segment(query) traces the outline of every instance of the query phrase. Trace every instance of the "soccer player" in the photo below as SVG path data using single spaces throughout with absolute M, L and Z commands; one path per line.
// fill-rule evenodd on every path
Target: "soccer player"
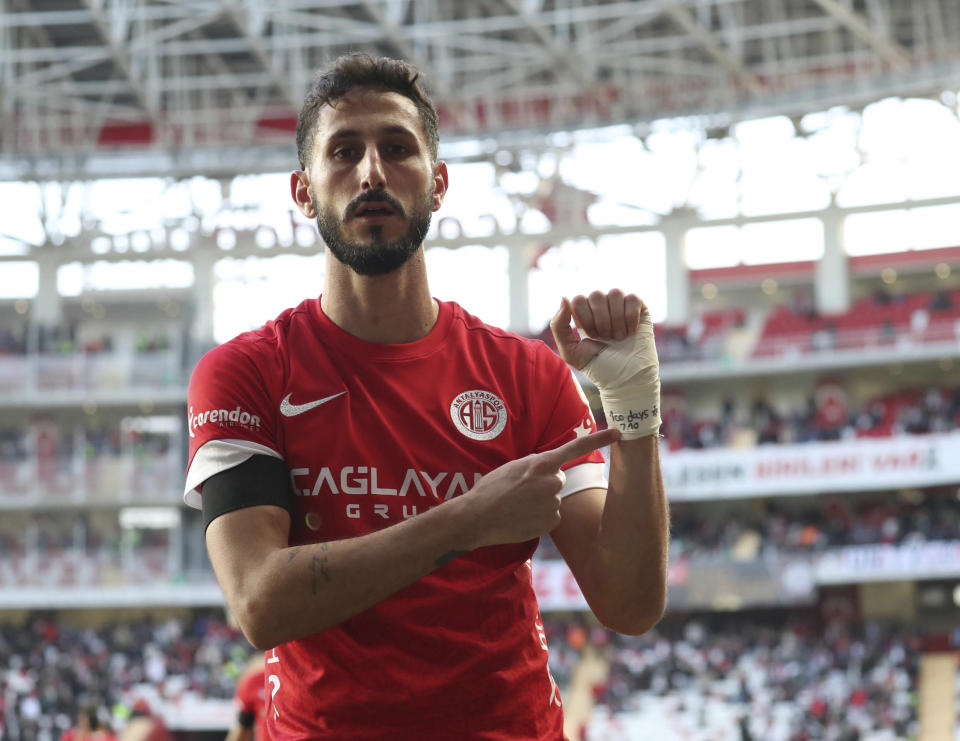
M 447 166 L 437 159 L 437 112 L 417 83 L 417 71 L 401 61 L 352 54 L 336 61 L 307 94 L 296 135 L 301 169 L 291 174 L 291 195 L 303 215 L 315 220 L 328 251 L 324 293 L 205 354 L 191 377 L 188 405 L 190 452 L 185 499 L 203 510 L 208 551 L 227 600 L 250 642 L 266 651 L 268 733 L 272 739 L 452 739 L 555 740 L 563 737 L 561 700 L 547 666 L 547 645 L 532 584 L 530 560 L 540 536 L 550 533 L 597 617 L 612 630 L 639 635 L 656 623 L 664 610 L 668 525 L 658 458 L 659 392 L 658 364 L 649 314 L 638 297 L 617 291 L 563 299 L 552 324 L 562 360 L 542 344 L 487 325 L 455 304 L 430 297 L 422 241 L 448 187 Z M 565 360 L 597 383 L 611 428 L 600 432 Z M 609 484 L 598 449 L 611 445 Z
M 263 654 L 258 652 L 250 659 L 244 672 L 237 684 L 234 699 L 238 714 L 235 722 L 229 731 L 225 741 L 270 741 L 266 729 L 265 700 L 265 687 L 266 681 Z
M 96 704 L 84 708 L 77 716 L 77 725 L 63 732 L 60 737 L 60 741 L 106 741 L 113 738 L 107 729 L 102 726 L 99 719 L 99 712 Z
M 148 703 L 142 697 L 134 702 L 130 718 L 120 734 L 119 741 L 174 741 L 171 733 L 166 727 L 161 717 L 153 713 Z

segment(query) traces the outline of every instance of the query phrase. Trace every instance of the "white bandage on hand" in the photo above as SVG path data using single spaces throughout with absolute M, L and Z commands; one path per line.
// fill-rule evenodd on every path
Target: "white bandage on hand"
M 603 349 L 581 370 L 598 387 L 609 426 L 621 430 L 621 439 L 634 439 L 657 434 L 661 425 L 659 363 L 652 322 L 648 313 L 641 315 L 636 335 L 620 341 L 608 341 Z

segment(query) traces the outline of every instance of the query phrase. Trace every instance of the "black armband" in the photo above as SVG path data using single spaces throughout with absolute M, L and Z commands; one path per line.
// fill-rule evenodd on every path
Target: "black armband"
M 265 455 L 254 455 L 239 465 L 214 475 L 202 483 L 201 502 L 204 531 L 215 518 L 236 510 L 259 505 L 270 505 L 284 508 L 293 516 L 293 494 L 288 471 L 284 462 L 277 458 Z
M 255 717 L 254 713 L 247 713 L 242 711 L 238 713 L 237 720 L 238 724 L 245 729 L 252 729 L 254 725 Z

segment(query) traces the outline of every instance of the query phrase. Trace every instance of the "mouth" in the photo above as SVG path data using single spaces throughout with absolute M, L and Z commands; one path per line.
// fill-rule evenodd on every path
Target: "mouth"
M 361 205 L 355 213 L 353 218 L 366 222 L 379 222 L 384 221 L 395 215 L 396 211 L 392 207 L 385 203 L 375 202 Z

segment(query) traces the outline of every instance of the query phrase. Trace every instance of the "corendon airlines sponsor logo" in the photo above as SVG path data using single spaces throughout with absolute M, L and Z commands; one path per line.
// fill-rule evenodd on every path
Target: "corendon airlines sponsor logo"
M 238 424 L 252 429 L 261 430 L 261 420 L 259 416 L 250 414 L 238 406 L 231 410 L 225 409 L 219 409 L 205 410 L 195 414 L 193 406 L 190 406 L 187 417 L 189 434 L 191 438 L 195 437 L 195 430 L 209 423 L 219 424 L 221 426 Z
M 469 390 L 461 393 L 455 397 L 450 406 L 450 416 L 457 429 L 467 437 L 477 440 L 489 440 L 497 437 L 505 428 L 507 421 L 507 410 L 503 401 L 493 393 L 483 390 Z

